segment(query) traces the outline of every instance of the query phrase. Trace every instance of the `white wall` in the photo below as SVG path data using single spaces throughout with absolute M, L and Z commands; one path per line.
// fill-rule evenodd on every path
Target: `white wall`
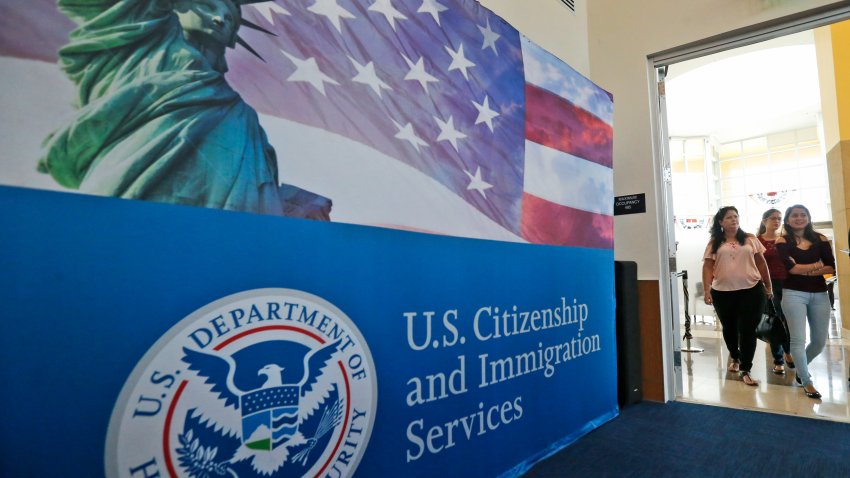
M 557 56 L 583 75 L 589 78 L 588 27 L 587 3 L 592 0 L 576 0 L 576 12 L 572 12 L 559 0 L 479 0 L 479 3 L 497 14 L 535 43 Z
M 651 75 L 647 67 L 648 55 L 723 33 L 818 7 L 847 3 L 824 0 L 648 0 L 634 1 L 612 0 L 588 0 L 588 46 L 590 62 L 590 79 L 613 94 L 615 103 L 614 150 L 614 182 L 615 196 L 645 192 L 647 199 L 647 213 L 615 217 L 615 255 L 618 260 L 632 260 L 638 263 L 639 279 L 659 279 L 658 223 L 655 196 L 656 187 L 653 169 L 653 141 L 650 108 Z

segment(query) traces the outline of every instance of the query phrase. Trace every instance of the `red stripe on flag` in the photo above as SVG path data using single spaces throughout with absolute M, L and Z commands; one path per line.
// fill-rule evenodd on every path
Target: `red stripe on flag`
M 526 138 L 536 143 L 609 167 L 613 166 L 613 130 L 611 126 L 589 112 L 546 90 L 531 84 L 525 84 L 526 100 Z
M 589 212 L 557 204 L 524 192 L 522 202 L 522 212 L 521 231 L 522 237 L 532 243 L 594 248 L 605 249 L 613 249 L 613 216 Z

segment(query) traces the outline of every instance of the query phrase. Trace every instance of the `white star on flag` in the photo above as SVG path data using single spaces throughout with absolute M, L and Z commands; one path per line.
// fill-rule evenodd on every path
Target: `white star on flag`
M 337 0 L 316 0 L 314 4 L 306 9 L 316 14 L 326 16 L 332 23 L 341 34 L 341 23 L 340 18 L 355 19 L 355 16 L 337 4 Z
M 281 15 L 291 15 L 290 12 L 285 9 L 279 5 L 275 2 L 265 2 L 267 3 L 256 4 L 252 5 L 255 10 L 268 20 L 268 22 L 273 24 L 273 12 Z
M 481 176 L 481 171 L 479 166 L 476 171 L 475 176 L 465 169 L 464 172 L 470 179 L 470 183 L 467 187 L 467 190 L 477 190 L 486 200 L 485 190 L 493 187 L 492 185 L 484 181 Z
M 436 82 L 439 80 L 425 71 L 424 58 L 421 56 L 415 64 L 409 59 L 406 56 L 402 55 L 410 70 L 403 79 L 408 80 L 418 81 L 426 92 L 428 91 L 427 84 L 430 82 Z
M 394 31 L 395 31 L 395 19 L 405 20 L 408 18 L 404 15 L 392 5 L 391 0 L 377 0 L 367 9 L 370 11 L 374 11 L 384 15 Z
M 480 104 L 473 101 L 472 102 L 475 107 L 478 111 L 478 115 L 476 119 L 475 124 L 486 123 L 492 133 L 493 131 L 493 127 L 492 120 L 500 115 L 492 109 L 490 109 L 489 103 L 489 97 L 485 95 L 484 101 Z
M 496 55 L 498 54 L 495 43 L 501 36 L 493 31 L 490 26 L 488 18 L 486 27 L 477 26 L 483 35 L 483 44 L 481 49 L 491 48 Z
M 324 84 L 329 83 L 335 85 L 340 84 L 320 71 L 315 58 L 311 57 L 305 60 L 302 60 L 290 54 L 283 50 L 279 50 L 295 64 L 296 71 L 287 78 L 287 81 L 294 82 L 308 82 L 324 95 L 326 96 Z
M 468 80 L 468 76 L 467 69 L 476 65 L 465 57 L 463 50 L 463 44 L 461 44 L 457 52 L 453 51 L 447 46 L 445 48 L 452 58 L 452 62 L 448 68 L 449 71 L 460 69 L 465 79 Z
M 439 117 L 434 117 L 440 129 L 440 133 L 436 141 L 449 141 L 457 152 L 458 150 L 457 140 L 466 138 L 468 136 L 455 129 L 453 122 L 453 117 L 449 116 L 448 120 L 444 123 Z
M 423 0 L 422 4 L 417 11 L 419 13 L 430 13 L 433 17 L 437 24 L 440 25 L 439 13 L 448 9 L 447 7 L 441 4 L 435 0 Z
M 412 124 L 408 122 L 403 128 L 401 125 L 393 120 L 393 122 L 398 130 L 398 132 L 395 136 L 395 138 L 407 141 L 413 145 L 417 152 L 420 152 L 420 146 L 428 147 L 427 143 L 417 136 L 413 130 Z
M 365 66 L 360 64 L 355 60 L 349 56 L 349 59 L 358 72 L 356 76 L 352 78 L 352 81 L 367 85 L 380 97 L 382 96 L 381 89 L 392 90 L 392 88 L 380 79 L 377 75 L 372 61 L 368 62 Z

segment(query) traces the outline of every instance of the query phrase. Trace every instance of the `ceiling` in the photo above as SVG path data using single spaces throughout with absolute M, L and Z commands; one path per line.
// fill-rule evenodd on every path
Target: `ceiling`
M 787 130 L 817 125 L 821 109 L 813 31 L 808 31 L 676 64 L 670 66 L 666 83 L 669 136 L 713 136 L 721 143 Z

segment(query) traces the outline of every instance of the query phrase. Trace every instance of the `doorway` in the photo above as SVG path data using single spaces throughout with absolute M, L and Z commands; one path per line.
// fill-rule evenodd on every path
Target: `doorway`
M 671 329 L 676 399 L 850 422 L 847 380 L 850 351 L 850 320 L 842 321 L 840 300 L 835 303 L 827 348 L 810 366 L 814 379 L 824 396 L 818 403 L 807 398 L 794 384 L 794 373 L 773 374 L 769 348 L 761 342 L 757 348 L 753 375 L 762 382 L 756 389 L 744 385 L 737 376 L 725 372 L 728 356 L 713 309 L 703 303 L 701 278 L 702 260 L 712 216 L 719 206 L 734 205 L 739 209 L 742 229 L 755 234 L 765 209 L 781 209 L 800 202 L 810 208 L 817 229 L 832 239 L 833 235 L 824 144 L 824 121 L 819 93 L 816 30 L 801 28 L 802 22 L 785 28 L 784 35 L 754 33 L 749 38 L 733 40 L 715 53 L 673 61 L 656 62 L 657 72 L 664 82 L 659 91 L 660 150 L 664 154 L 661 180 L 667 187 L 668 250 L 671 256 L 669 301 L 672 317 Z M 850 319 L 850 304 L 846 305 L 846 317 Z

